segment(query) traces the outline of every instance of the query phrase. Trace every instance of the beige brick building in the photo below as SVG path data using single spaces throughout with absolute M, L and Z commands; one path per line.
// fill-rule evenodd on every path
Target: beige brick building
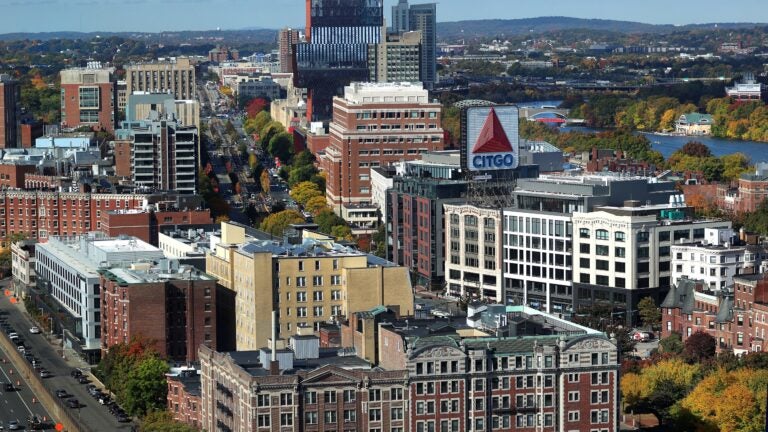
M 196 99 L 195 82 L 195 69 L 189 58 L 177 58 L 156 62 L 131 64 L 126 66 L 126 89 L 127 95 L 137 92 L 164 93 L 172 93 L 175 99 L 184 100 Z
M 285 338 L 296 333 L 298 327 L 312 327 L 317 331 L 322 323 L 339 319 L 355 312 L 368 310 L 378 305 L 388 306 L 403 315 L 412 315 L 414 310 L 412 288 L 407 268 L 335 243 L 329 238 L 305 231 L 299 244 L 290 244 L 281 240 L 246 241 L 245 227 L 222 222 L 222 236 L 212 241 L 211 251 L 206 258 L 206 272 L 218 278 L 221 285 L 235 292 L 236 326 L 236 346 L 238 351 L 258 349 L 267 345 L 271 327 L 271 310 L 277 310 L 279 318 L 279 338 Z

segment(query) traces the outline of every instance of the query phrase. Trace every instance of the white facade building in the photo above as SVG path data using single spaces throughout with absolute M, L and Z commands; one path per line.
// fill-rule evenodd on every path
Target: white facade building
M 474 299 L 486 299 L 492 302 L 503 302 L 502 255 L 502 227 L 501 210 L 482 208 L 471 205 L 454 205 L 444 204 L 446 226 L 445 233 L 445 271 L 447 294 L 454 297 L 468 297 Z
M 370 169 L 371 187 L 371 203 L 378 208 L 382 223 L 386 224 L 386 201 L 387 191 L 393 187 L 393 176 L 389 174 L 382 167 Z
M 91 233 L 87 235 L 72 237 L 51 236 L 47 242 L 36 245 L 36 270 L 37 276 L 54 299 L 67 311 L 73 324 L 71 328 L 64 323 L 71 335 L 66 339 L 73 343 L 72 335 L 78 339 L 82 350 L 100 350 L 101 325 L 100 306 L 100 286 L 98 269 L 102 268 L 130 266 L 135 263 L 160 260 L 164 258 L 163 251 L 134 237 L 108 238 L 99 233 Z
M 507 303 L 527 305 L 551 313 L 563 313 L 571 310 L 572 298 L 572 280 L 573 269 L 571 252 L 572 248 L 572 226 L 570 213 L 539 212 L 530 210 L 514 209 L 504 209 L 504 266 L 503 270 Z
M 676 284 L 684 277 L 697 280 L 703 280 L 710 290 L 715 292 L 733 284 L 733 277 L 745 273 L 755 273 L 761 264 L 761 255 L 755 250 L 751 250 L 745 245 L 733 246 L 733 240 L 737 239 L 733 230 L 729 229 L 705 229 L 705 239 L 701 242 L 678 244 L 672 245 L 672 283 Z
M 596 303 L 605 303 L 627 315 L 627 324 L 633 325 L 638 301 L 647 296 L 657 299 L 665 294 L 671 283 L 672 245 L 685 241 L 704 240 L 706 228 L 731 229 L 731 221 L 693 219 L 692 208 L 685 206 L 680 196 L 673 204 L 644 206 L 636 201 L 627 201 L 623 207 L 600 207 L 591 212 L 573 214 L 573 254 L 574 308 L 588 307 Z

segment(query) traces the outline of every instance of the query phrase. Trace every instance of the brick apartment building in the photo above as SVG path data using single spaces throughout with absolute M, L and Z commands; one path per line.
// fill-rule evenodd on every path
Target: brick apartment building
M 73 68 L 60 71 L 61 85 L 61 124 L 63 128 L 77 128 L 81 126 L 88 126 L 96 130 L 102 130 L 114 133 L 117 121 L 117 112 L 116 105 L 117 91 L 116 82 L 113 78 L 114 68 Z
M 662 337 L 666 337 L 675 332 L 681 335 L 684 341 L 693 334 L 700 331 L 709 334 L 717 340 L 717 352 L 730 351 L 736 354 L 766 351 L 766 335 L 768 328 L 768 281 L 764 274 L 734 276 L 734 288 L 714 292 L 703 281 L 682 279 L 670 291 L 662 303 Z
M 45 242 L 51 236 L 72 236 L 102 230 L 102 223 L 105 223 L 104 229 L 113 233 L 117 232 L 116 228 L 120 227 L 125 230 L 130 226 L 126 219 L 135 218 L 131 223 L 141 224 L 130 228 L 144 241 L 152 243 L 153 237 L 156 244 L 156 231 L 165 226 L 184 224 L 200 224 L 211 223 L 209 210 L 200 208 L 200 203 L 193 200 L 186 202 L 175 195 L 149 194 L 116 194 L 77 192 L 58 192 L 15 190 L 0 191 L 0 242 L 5 242 L 11 234 L 24 234 L 27 238 Z M 144 216 L 135 216 L 136 213 L 118 213 L 127 210 L 144 212 Z
M 201 405 L 202 405 L 200 384 L 200 377 L 196 371 L 184 370 L 179 373 L 167 376 L 167 383 L 168 387 L 167 396 L 167 408 L 175 420 L 192 426 L 199 429 L 201 425 Z
M 337 356 L 337 349 L 316 351 L 307 358 L 284 358 L 278 371 L 270 372 L 268 364 L 270 350 L 219 353 L 202 346 L 200 350 L 202 403 L 201 422 L 204 430 L 233 431 L 316 432 L 345 431 L 408 431 L 409 407 L 406 371 L 388 371 L 372 370 L 368 362 L 353 356 Z M 277 350 L 283 355 L 290 357 L 294 354 L 287 350 Z M 305 348 L 297 348 L 294 353 L 305 352 Z
M 354 314 L 342 326 L 342 350 L 319 348 L 319 337 L 299 332 L 286 343 L 277 339 L 274 354 L 271 346 L 252 351 L 218 352 L 200 346 L 201 424 L 205 430 L 236 431 L 384 431 L 407 432 L 454 431 L 565 431 L 604 432 L 618 430 L 618 352 L 616 341 L 603 334 L 524 306 L 483 305 L 470 305 L 470 317 L 452 321 L 438 320 L 400 319 L 395 312 L 380 306 Z
M 37 168 L 35 164 L 31 163 L 25 163 L 11 162 L 9 163 L 0 163 L 0 188 L 7 189 L 19 189 L 25 187 L 25 179 L 28 175 L 37 173 Z
M 444 144 L 441 123 L 441 104 L 428 101 L 428 92 L 417 84 L 353 83 L 345 88 L 344 97 L 333 97 L 333 119 L 329 126 L 329 144 L 320 160 L 320 165 L 328 174 L 326 193 L 328 202 L 339 215 L 343 204 L 371 204 L 371 167 L 391 165 L 396 162 L 420 159 L 421 153 L 444 149 Z
M 764 163 L 757 163 L 755 172 L 742 174 L 738 180 L 736 186 L 722 185 L 718 186 L 717 195 L 717 204 L 719 208 L 738 213 L 754 212 L 768 196 L 768 164 Z
M 137 263 L 130 268 L 114 268 L 100 272 L 101 298 L 101 343 L 103 356 L 113 345 L 130 342 L 134 337 L 140 336 L 155 341 L 159 353 L 174 361 L 193 362 L 197 360 L 197 347 L 203 345 L 216 348 L 216 279 L 187 266 L 179 267 L 177 261 L 167 260 L 154 267 L 150 264 Z

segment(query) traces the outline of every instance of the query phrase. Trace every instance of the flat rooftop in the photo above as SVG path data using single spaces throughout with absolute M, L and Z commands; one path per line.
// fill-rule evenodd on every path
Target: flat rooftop
M 115 239 L 97 240 L 93 241 L 94 246 L 106 252 L 156 252 L 160 250 L 156 247 L 139 239 L 134 238 L 130 239 Z

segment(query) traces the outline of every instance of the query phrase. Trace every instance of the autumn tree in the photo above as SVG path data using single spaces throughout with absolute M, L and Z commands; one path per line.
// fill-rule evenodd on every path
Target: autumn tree
M 196 432 L 199 430 L 195 428 L 179 421 L 174 420 L 173 415 L 167 411 L 153 411 L 144 416 L 141 420 L 141 423 L 139 431 L 144 432 Z
M 267 232 L 276 237 L 281 237 L 284 231 L 289 225 L 294 224 L 304 223 L 305 221 L 301 214 L 295 210 L 284 210 L 277 213 L 269 214 L 262 222 L 260 226 L 260 230 Z
M 324 196 L 319 195 L 311 198 L 307 200 L 307 201 L 304 205 L 304 209 L 308 212 L 312 214 L 313 216 L 318 214 L 322 211 L 328 208 L 327 202 Z
M 261 188 L 265 193 L 269 193 L 270 191 L 270 187 L 271 179 L 270 174 L 267 170 L 263 170 L 261 174 L 259 179 L 260 181 Z
M 697 331 L 687 338 L 684 344 L 683 355 L 686 360 L 692 363 L 701 363 L 707 360 L 714 358 L 716 350 L 716 341 L 714 337 L 702 331 Z
M 293 186 L 290 192 L 290 196 L 298 203 L 303 206 L 311 199 L 315 197 L 321 197 L 322 194 L 316 184 L 308 181 L 304 181 Z
M 260 113 L 265 111 L 269 104 L 267 100 L 263 98 L 254 98 L 247 102 L 245 109 L 248 119 L 254 119 Z

